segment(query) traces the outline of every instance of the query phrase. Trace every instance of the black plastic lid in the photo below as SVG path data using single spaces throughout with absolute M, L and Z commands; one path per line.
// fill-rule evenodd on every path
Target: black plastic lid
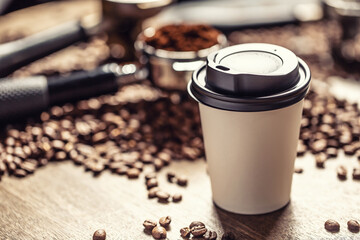
M 293 53 L 289 50 L 279 46 L 268 44 L 260 44 L 242 44 L 222 49 L 209 55 L 207 59 L 207 63 L 194 72 L 192 79 L 189 83 L 188 88 L 188 92 L 193 98 L 202 103 L 209 106 L 221 109 L 235 111 L 245 111 L 247 112 L 273 110 L 291 105 L 303 99 L 308 91 L 310 80 L 310 71 L 307 65 Z

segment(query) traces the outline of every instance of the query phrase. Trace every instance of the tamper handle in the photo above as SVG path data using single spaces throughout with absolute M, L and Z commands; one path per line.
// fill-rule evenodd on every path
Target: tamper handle
M 41 32 L 21 39 L 6 43 L 0 45 L 0 77 L 5 77 L 17 69 L 61 49 L 81 40 L 85 40 L 87 36 L 86 32 L 79 21 L 73 21 L 45 30 Z

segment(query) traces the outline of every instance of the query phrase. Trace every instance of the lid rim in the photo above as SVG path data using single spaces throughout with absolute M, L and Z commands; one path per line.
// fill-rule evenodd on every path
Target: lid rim
M 224 110 L 233 111 L 253 112 L 273 110 L 286 107 L 302 100 L 306 95 L 309 89 L 311 77 L 310 70 L 306 63 L 302 59 L 298 58 L 299 64 L 299 72 L 302 71 L 298 84 L 282 92 L 266 96 L 243 97 L 225 96 L 198 85 L 196 81 L 198 74 L 206 68 L 206 64 L 202 65 L 198 70 L 194 71 L 191 81 L 188 84 L 188 91 L 191 97 L 200 103 L 212 107 Z

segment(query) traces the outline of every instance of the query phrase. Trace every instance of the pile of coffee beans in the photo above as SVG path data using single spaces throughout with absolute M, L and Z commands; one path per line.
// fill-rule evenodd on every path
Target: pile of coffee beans
M 340 225 L 337 221 L 330 219 L 326 221 L 324 225 L 325 229 L 330 232 L 339 232 L 340 230 Z M 358 233 L 360 229 L 360 225 L 358 221 L 352 219 L 347 222 L 348 230 L 354 233 Z
M 149 37 L 145 38 L 145 42 L 156 49 L 162 49 L 172 51 L 196 51 L 208 48 L 218 44 L 218 37 L 220 33 L 219 31 L 210 26 L 201 24 L 194 25 L 184 24 L 179 24 L 177 25 L 167 25 L 160 28 L 155 31 L 154 35 Z
M 98 174 L 107 168 L 118 175 L 125 175 L 129 178 L 138 178 L 145 165 L 153 166 L 154 171 L 158 171 L 175 159 L 188 159 L 193 160 L 205 156 L 201 136 L 200 120 L 196 104 L 176 93 L 161 97 L 158 91 L 146 85 L 133 85 L 124 89 L 115 95 L 108 95 L 79 102 L 75 105 L 71 104 L 53 107 L 48 111 L 41 114 L 40 119 L 29 120 L 24 126 L 7 126 L 0 143 L 0 175 L 6 173 L 21 177 L 34 172 L 36 168 L 45 165 L 50 161 L 62 161 L 68 159 L 72 160 L 75 164 L 82 165 L 88 170 Z M 187 180 L 183 177 L 178 177 L 178 185 L 187 185 Z M 148 187 L 156 185 L 155 180 L 151 180 Z M 166 198 L 165 194 L 158 194 L 160 198 Z
M 342 149 L 347 156 L 356 156 L 360 161 L 360 113 L 357 104 L 352 104 L 346 101 L 340 100 L 329 94 L 321 93 L 311 90 L 304 102 L 303 117 L 301 123 L 301 127 L 300 138 L 297 152 L 298 156 L 303 156 L 307 150 L 316 155 L 315 156 L 315 165 L 320 168 L 324 168 L 327 159 L 337 157 L 339 149 Z M 340 175 L 346 174 L 342 168 Z M 357 174 L 357 169 L 353 169 L 356 176 Z

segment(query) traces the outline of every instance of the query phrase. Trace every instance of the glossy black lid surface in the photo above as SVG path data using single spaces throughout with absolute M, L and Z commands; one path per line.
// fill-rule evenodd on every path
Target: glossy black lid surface
M 263 111 L 276 109 L 288 106 L 297 102 L 304 98 L 308 90 L 310 81 L 310 72 L 308 66 L 291 51 L 282 47 L 270 44 L 241 44 L 220 50 L 209 55 L 207 59 L 207 63 L 194 72 L 192 79 L 189 83 L 188 88 L 190 95 L 203 104 L 220 109 L 235 111 Z

